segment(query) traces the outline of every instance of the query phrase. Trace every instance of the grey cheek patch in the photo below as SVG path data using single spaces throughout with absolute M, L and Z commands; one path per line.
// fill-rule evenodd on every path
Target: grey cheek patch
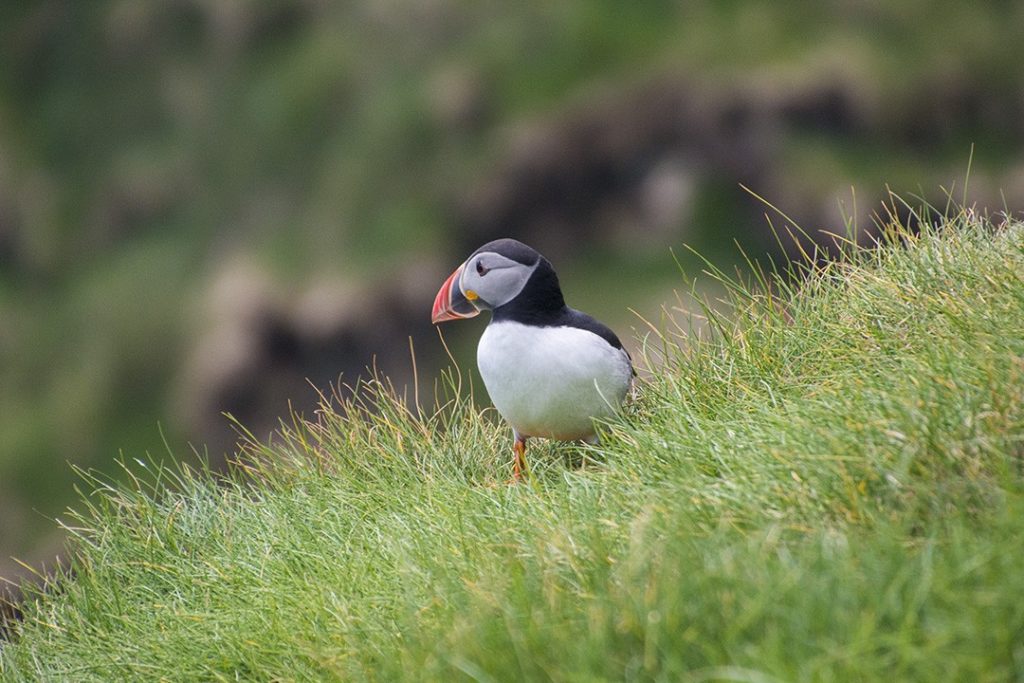
M 540 263 L 539 260 L 530 267 L 496 253 L 487 253 L 488 261 L 494 263 L 487 276 L 481 277 L 470 270 L 469 260 L 460 277 L 460 289 L 468 288 L 474 290 L 480 298 L 477 302 L 477 307 L 497 308 L 512 300 L 521 292 Z M 479 283 L 475 286 L 466 280 L 475 280 Z
M 509 286 L 500 302 L 495 302 L 494 307 L 501 306 L 516 298 L 523 289 L 538 266 L 540 261 L 528 267 L 516 262 L 512 262 L 516 265 L 509 269 L 509 274 L 519 275 L 518 282 L 510 282 Z

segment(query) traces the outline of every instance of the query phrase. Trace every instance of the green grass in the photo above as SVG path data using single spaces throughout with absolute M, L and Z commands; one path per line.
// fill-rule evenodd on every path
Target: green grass
M 579 217 L 591 238 L 581 266 L 559 259 L 560 273 L 607 258 L 608 268 L 636 267 L 633 249 L 614 254 L 635 224 L 661 162 L 693 174 L 693 204 L 665 234 L 647 233 L 642 241 L 697 244 L 705 254 L 737 236 L 759 251 L 759 220 L 739 180 L 791 211 L 829 205 L 853 192 L 869 207 L 884 187 L 935 187 L 958 175 L 973 146 L 972 167 L 992 193 L 975 199 L 997 207 L 1001 185 L 1012 208 L 1024 203 L 1013 191 L 1022 145 L 1020 32 L 1024 3 L 903 0 L 899 3 L 620 2 L 585 0 L 502 3 L 312 3 L 287 0 L 247 3 L 228 13 L 219 3 L 94 1 L 88 3 L 0 2 L 0 435 L 0 556 L 44 557 L 51 540 L 41 529 L 75 497 L 67 462 L 112 473 L 111 453 L 163 452 L 160 430 L 173 445 L 212 439 L 180 410 L 191 357 L 207 343 L 206 296 L 227 265 L 251 260 L 276 291 L 300 291 L 336 281 L 386 284 L 404 276 L 410 261 L 436 268 L 463 258 L 477 200 L 515 181 L 513 170 L 530 158 L 555 160 L 557 142 L 539 156 L 521 143 L 540 133 L 596 124 L 610 136 L 595 158 L 607 157 L 621 190 L 596 202 L 594 219 Z M 637 113 L 684 88 L 699 130 L 731 110 L 764 134 L 753 148 L 725 127 L 720 142 L 668 141 L 646 151 L 632 148 Z M 611 322 L 664 286 L 660 270 L 646 268 L 614 297 L 574 298 Z M 834 84 L 849 99 L 851 120 L 836 127 L 813 116 L 779 126 L 780 109 L 808 104 Z M 566 173 L 590 174 L 589 154 L 555 164 Z M 573 288 L 604 293 L 593 270 Z M 771 171 L 743 161 L 749 153 L 770 160 Z M 442 358 L 422 350 L 424 366 Z
M 27 607 L 26 618 L 0 652 L 4 680 L 730 680 L 1024 680 L 1024 361 L 1024 225 L 996 225 L 965 212 L 919 237 L 893 229 L 879 250 L 855 250 L 796 279 L 767 277 L 759 286 L 734 285 L 723 273 L 711 274 L 731 291 L 729 314 L 715 314 L 700 339 L 663 329 L 645 344 L 648 373 L 636 401 L 593 450 L 541 444 L 532 450 L 533 480 L 506 487 L 510 456 L 508 431 L 473 406 L 468 375 L 453 374 L 438 384 L 439 408 L 416 415 L 383 380 L 367 384 L 356 397 L 331 397 L 313 421 L 290 423 L 270 445 L 250 442 L 235 473 L 224 481 L 194 470 L 131 466 L 132 485 L 106 485 L 93 477 L 83 513 L 74 517 L 74 575 L 57 581 Z

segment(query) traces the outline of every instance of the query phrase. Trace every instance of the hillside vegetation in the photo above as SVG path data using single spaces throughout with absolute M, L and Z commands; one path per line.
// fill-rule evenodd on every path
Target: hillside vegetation
M 801 277 L 766 277 L 748 287 L 711 272 L 731 293 L 731 308 L 697 337 L 665 324 L 646 340 L 645 378 L 636 401 L 595 449 L 543 444 L 533 450 L 531 483 L 505 486 L 510 456 L 508 430 L 473 406 L 470 373 L 455 371 L 436 387 L 441 407 L 420 414 L 405 405 L 384 380 L 368 383 L 354 398 L 329 397 L 313 421 L 294 420 L 271 444 L 249 443 L 232 477 L 132 465 L 133 485 L 106 485 L 92 478 L 83 513 L 67 523 L 74 535 L 74 572 L 26 606 L 25 620 L 0 652 L 4 680 L 545 680 L 1006 680 L 1024 677 L 1024 476 L 1024 225 L 991 223 L 966 212 L 918 236 L 893 227 L 881 249 L 854 250 L 826 264 L 810 261 Z M 418 388 L 422 405 L 431 403 L 425 383 Z
M 116 477 L 115 454 L 188 453 L 192 443 L 218 463 L 234 441 L 220 414 L 230 411 L 264 439 L 289 403 L 310 410 L 317 400 L 306 379 L 323 389 L 342 375 L 351 382 L 372 359 L 400 385 L 408 379 L 407 337 L 414 336 L 425 376 L 446 364 L 426 315 L 436 285 L 466 255 L 490 239 L 511 235 L 542 251 L 573 286 L 573 302 L 621 329 L 629 322 L 628 305 L 649 315 L 676 281 L 666 248 L 686 241 L 723 264 L 735 236 L 756 255 L 771 247 L 760 204 L 742 192 L 741 183 L 770 198 L 811 233 L 838 225 L 838 202 L 862 216 L 884 199 L 886 183 L 903 190 L 951 185 L 971 156 L 978 204 L 1020 210 L 1024 205 L 1024 67 L 1021 54 L 1024 2 L 941 0 L 722 1 L 521 0 L 511 3 L 416 1 L 38 0 L 0 3 L 0 508 L 0 578 L 17 576 L 12 554 L 33 565 L 51 561 L 60 543 L 49 520 L 76 499 L 68 462 Z M 478 331 L 466 326 L 447 332 L 457 359 Z M 631 276 L 610 292 L 601 275 L 627 266 Z

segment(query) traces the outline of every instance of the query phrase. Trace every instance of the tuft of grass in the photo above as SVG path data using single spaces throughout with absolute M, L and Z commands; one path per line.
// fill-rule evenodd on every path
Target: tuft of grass
M 1024 677 L 1024 440 L 1024 225 L 993 223 L 965 212 L 917 234 L 894 227 L 874 250 L 847 246 L 841 258 L 825 263 L 809 259 L 802 277 L 762 272 L 751 286 L 711 270 L 728 293 L 729 314 L 704 311 L 710 325 L 697 337 L 669 324 L 646 339 L 640 361 L 647 377 L 626 415 L 608 424 L 601 447 L 541 446 L 532 450 L 533 479 L 522 486 L 505 486 L 510 456 L 508 430 L 474 405 L 470 380 L 454 370 L 439 381 L 434 408 L 424 409 L 378 377 L 349 393 L 328 397 L 312 420 L 293 419 L 270 444 L 247 439 L 233 474 L 221 479 L 197 469 L 132 466 L 130 483 L 113 485 L 91 475 L 82 510 L 65 524 L 74 536 L 72 569 L 31 599 L 10 641 L 0 645 L 0 671 L 6 680 L 736 680 L 1006 680 Z

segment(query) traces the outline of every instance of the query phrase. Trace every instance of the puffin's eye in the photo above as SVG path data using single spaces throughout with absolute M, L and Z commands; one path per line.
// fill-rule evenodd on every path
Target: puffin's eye
M 483 276 L 488 273 L 490 269 L 484 266 L 481 261 L 476 261 L 476 271 L 478 275 Z

